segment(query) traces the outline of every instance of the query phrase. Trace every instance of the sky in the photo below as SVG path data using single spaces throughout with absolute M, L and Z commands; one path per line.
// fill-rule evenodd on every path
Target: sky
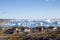
M 60 0 L 0 0 L 0 18 L 5 19 L 57 19 L 55 18 L 60 19 Z

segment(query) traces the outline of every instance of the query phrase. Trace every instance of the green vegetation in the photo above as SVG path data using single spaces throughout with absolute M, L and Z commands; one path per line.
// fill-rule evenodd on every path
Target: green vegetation
M 58 39 L 60 36 L 60 31 L 59 30 L 51 32 L 42 32 L 36 31 L 36 30 L 27 34 L 25 32 L 21 32 L 16 34 L 12 33 L 14 34 L 7 34 L 3 33 L 9 28 L 4 29 L 6 30 L 0 30 L 0 36 L 8 36 L 9 38 L 7 39 L 12 40 L 22 40 L 27 38 L 31 39 L 43 37 L 44 38 L 48 37 L 52 37 Z M 28 34 L 29 34 L 29 35 L 28 36 Z

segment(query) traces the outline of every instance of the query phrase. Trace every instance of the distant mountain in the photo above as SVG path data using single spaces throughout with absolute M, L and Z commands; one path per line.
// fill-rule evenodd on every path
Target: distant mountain
M 0 26 L 30 26 L 34 27 L 45 26 L 60 26 L 60 20 L 58 19 L 52 19 L 40 20 L 28 20 L 22 19 L 24 20 L 12 19 L 0 19 Z

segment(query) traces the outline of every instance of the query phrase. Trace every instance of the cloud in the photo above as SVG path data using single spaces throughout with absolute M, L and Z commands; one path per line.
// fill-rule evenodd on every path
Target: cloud
M 7 14 L 9 12 L 0 12 L 0 14 Z
M 0 9 L 0 14 L 7 14 L 8 12 L 2 9 Z

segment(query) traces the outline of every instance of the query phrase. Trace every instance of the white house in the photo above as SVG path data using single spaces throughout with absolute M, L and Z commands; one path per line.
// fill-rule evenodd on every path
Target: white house
M 31 32 L 31 29 L 25 29 L 24 32 Z
M 53 30 L 57 30 L 57 27 L 54 27 Z

